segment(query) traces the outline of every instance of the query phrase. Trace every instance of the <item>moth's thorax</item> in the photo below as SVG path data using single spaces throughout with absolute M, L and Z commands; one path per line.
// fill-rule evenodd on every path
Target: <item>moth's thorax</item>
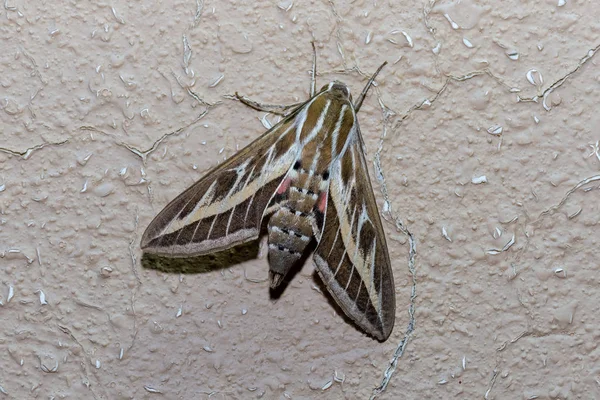
M 313 99 L 305 111 L 303 115 L 299 116 L 301 123 L 299 127 L 299 140 L 303 144 L 301 157 L 304 168 L 322 174 L 328 167 L 332 159 L 339 157 L 347 146 L 348 141 L 356 137 L 356 116 L 350 99 L 334 86 L 332 88 L 324 91 Z M 340 83 L 344 87 L 346 86 Z

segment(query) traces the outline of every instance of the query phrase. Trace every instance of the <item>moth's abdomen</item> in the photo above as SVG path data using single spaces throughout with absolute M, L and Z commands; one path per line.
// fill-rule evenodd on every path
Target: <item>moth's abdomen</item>
M 312 238 L 312 230 L 307 222 L 305 217 L 300 217 L 293 213 L 297 210 L 284 206 L 277 211 L 270 219 L 268 228 L 269 258 L 271 287 L 276 288 L 281 282 L 290 269 L 302 256 Z
M 276 288 L 287 274 L 291 268 L 303 255 L 314 236 L 314 231 L 320 196 L 319 192 L 321 185 L 322 179 L 298 167 L 290 175 L 281 185 L 277 192 L 280 196 L 278 210 L 270 217 L 268 225 L 269 258 L 271 287 Z

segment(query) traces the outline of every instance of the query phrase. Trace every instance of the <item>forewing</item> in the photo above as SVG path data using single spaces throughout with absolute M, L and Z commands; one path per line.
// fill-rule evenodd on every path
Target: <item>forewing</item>
M 393 276 L 384 233 L 368 173 L 358 127 L 355 136 L 343 155 L 332 164 L 324 223 L 319 243 L 314 255 L 318 271 L 331 294 L 346 314 L 363 330 L 379 340 L 386 340 L 392 331 L 395 318 L 395 300 Z
M 298 155 L 298 145 L 295 140 L 300 107 L 293 113 L 227 161 L 210 170 L 207 174 L 167 205 L 154 219 L 145 231 L 141 241 L 141 247 L 146 252 L 173 257 L 183 257 L 201 255 L 225 249 L 258 237 L 264 212 Z

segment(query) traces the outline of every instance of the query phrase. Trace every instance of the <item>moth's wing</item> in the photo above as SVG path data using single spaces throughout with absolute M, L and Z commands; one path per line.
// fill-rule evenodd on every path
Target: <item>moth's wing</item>
M 319 244 L 314 254 L 314 260 L 320 275 L 329 291 L 341 308 L 360 328 L 380 341 L 387 340 L 393 328 L 395 319 L 395 297 L 393 276 L 383 228 L 370 181 L 359 132 L 358 131 L 343 156 L 331 165 L 330 180 L 324 222 L 319 240 Z
M 146 252 L 173 257 L 184 257 L 201 255 L 226 249 L 257 238 L 260 232 L 262 218 L 270 202 L 298 155 L 298 145 L 296 141 L 297 116 L 302 105 L 282 121 L 224 163 L 213 168 L 202 178 L 172 201 L 157 215 L 144 232 L 141 242 L 141 249 Z

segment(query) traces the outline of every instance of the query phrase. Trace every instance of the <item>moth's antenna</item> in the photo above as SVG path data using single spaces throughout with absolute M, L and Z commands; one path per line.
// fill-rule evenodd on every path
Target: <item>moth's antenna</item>
M 376 71 L 371 77 L 366 85 L 362 91 L 354 106 L 356 114 L 359 111 L 365 98 L 368 91 L 373 84 L 377 75 L 378 75 L 381 70 L 387 63 L 387 61 L 385 61 Z
M 311 98 L 315 95 L 316 91 L 316 68 L 317 58 L 316 49 L 314 41 L 311 41 L 312 48 L 313 52 L 313 57 L 312 74 L 311 79 L 310 96 Z

